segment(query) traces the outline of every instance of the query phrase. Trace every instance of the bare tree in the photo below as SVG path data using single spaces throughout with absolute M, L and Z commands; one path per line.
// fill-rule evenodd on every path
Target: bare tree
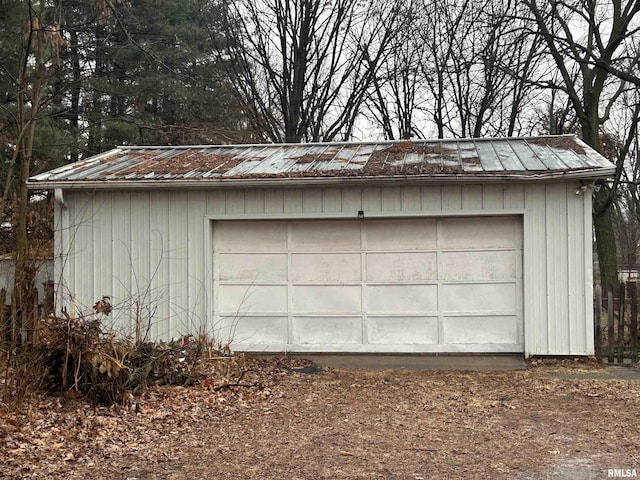
M 236 92 L 241 100 L 256 131 L 264 133 L 265 139 L 276 142 L 318 141 L 349 137 L 377 68 L 385 55 L 397 9 L 387 2 L 377 1 L 367 4 L 354 0 L 257 0 L 238 0 L 226 2 L 222 28 L 226 41 L 217 53 L 222 63 L 226 66 Z
M 7 201 L 13 201 L 13 225 L 16 243 L 15 254 L 15 273 L 12 304 L 15 313 L 14 320 L 21 322 L 21 330 L 24 334 L 32 332 L 33 296 L 36 269 L 33 262 L 27 230 L 30 208 L 29 197 L 26 182 L 30 175 L 34 164 L 33 152 L 36 133 L 36 125 L 40 121 L 47 106 L 51 104 L 53 98 L 49 87 L 60 65 L 60 52 L 67 44 L 61 33 L 60 20 L 57 16 L 58 11 L 44 0 L 33 1 L 29 0 L 19 4 L 24 22 L 24 35 L 17 46 L 18 62 L 14 63 L 14 58 L 0 60 L 0 68 L 5 77 L 9 79 L 13 89 L 12 95 L 15 100 L 15 113 L 12 126 L 14 133 L 11 145 L 12 153 L 9 163 L 0 210 L 3 211 Z M 14 325 L 14 336 L 18 325 Z M 23 335 L 22 341 L 26 342 L 27 338 Z
M 398 8 L 396 25 L 387 45 L 388 55 L 384 56 L 373 79 L 366 103 L 371 122 L 381 128 L 385 139 L 408 139 L 415 136 L 423 136 L 417 125 L 419 120 L 416 116 L 421 104 L 426 99 L 424 78 L 421 71 L 423 46 L 417 34 L 420 27 L 422 13 L 418 2 L 409 1 Z
M 584 141 L 598 151 L 602 152 L 601 135 L 602 127 L 609 119 L 620 97 L 628 88 L 627 77 L 632 76 L 638 64 L 638 50 L 633 46 L 638 27 L 639 2 L 635 0 L 613 0 L 609 2 L 597 2 L 585 0 L 572 0 L 565 2 L 557 2 L 553 0 L 524 0 L 530 11 L 539 33 L 544 40 L 550 57 L 560 73 L 561 82 L 546 81 L 547 86 L 565 92 L 576 115 Z M 603 183 L 594 198 L 594 221 L 602 285 L 612 285 L 617 282 L 616 249 L 611 207 L 635 129 L 631 128 L 626 132 L 622 132 L 617 158 L 618 172 L 612 185 Z M 619 72 L 615 76 L 612 71 Z
M 529 128 L 527 103 L 536 93 L 535 80 L 541 57 L 541 38 L 527 30 L 522 15 L 515 15 L 522 6 L 515 1 L 479 0 L 450 1 L 417 0 L 406 3 L 400 11 L 401 22 L 397 22 L 400 28 L 389 45 L 389 54 L 381 66 L 368 104 L 387 138 L 421 136 L 426 131 L 435 131 L 437 136 L 476 137 L 520 134 L 523 128 Z
M 463 137 L 473 137 L 507 135 L 519 134 L 519 123 L 527 112 L 523 111 L 527 100 L 533 92 L 534 81 L 541 52 L 541 45 L 539 36 L 529 34 L 523 21 L 514 21 L 521 6 L 515 1 L 476 0 L 468 2 L 465 17 L 458 23 L 457 32 L 453 33 L 455 43 L 451 55 L 451 65 L 448 70 L 449 81 L 455 106 L 459 130 L 453 133 Z
M 421 58 L 421 69 L 427 90 L 433 100 L 430 108 L 427 102 L 426 111 L 429 117 L 435 124 L 438 138 L 444 138 L 446 132 L 455 136 L 463 136 L 454 134 L 460 130 L 460 125 L 456 125 L 456 115 L 453 107 L 456 103 L 452 91 L 454 87 L 452 72 L 455 72 L 456 57 L 460 56 L 459 49 L 460 43 L 457 38 L 465 34 L 466 23 L 471 11 L 471 0 L 465 0 L 460 3 L 447 1 L 443 2 L 425 0 L 422 5 L 422 27 L 417 30 L 420 34 L 420 40 L 424 47 L 424 54 Z

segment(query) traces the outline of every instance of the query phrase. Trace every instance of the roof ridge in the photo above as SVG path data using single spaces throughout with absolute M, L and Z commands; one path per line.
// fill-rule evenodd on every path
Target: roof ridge
M 480 137 L 446 138 L 408 139 L 386 140 L 344 141 L 281 143 L 260 143 L 238 144 L 205 144 L 183 145 L 121 145 L 114 148 L 124 150 L 163 149 L 180 149 L 178 150 L 191 149 L 230 148 L 271 147 L 277 148 L 282 147 L 329 146 L 333 145 L 337 146 L 356 145 L 390 145 L 399 144 L 405 142 L 416 144 L 433 143 L 471 143 L 475 142 L 521 140 L 552 138 L 577 138 L 576 134 L 570 134 L 552 135 L 551 134 L 536 136 L 532 135 L 515 137 Z

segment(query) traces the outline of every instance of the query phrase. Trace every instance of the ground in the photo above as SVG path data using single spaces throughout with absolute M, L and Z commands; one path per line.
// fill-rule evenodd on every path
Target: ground
M 91 407 L 82 398 L 44 397 L 27 403 L 16 412 L 5 411 L 0 418 L 0 478 L 185 479 L 233 478 L 250 479 L 427 479 L 431 478 L 510 479 L 608 479 L 608 469 L 622 469 L 618 474 L 640 475 L 640 421 L 640 381 L 615 379 L 601 366 L 574 364 L 535 365 L 525 370 L 492 372 L 438 371 L 378 371 L 318 368 L 296 361 L 250 360 L 241 387 L 222 387 L 206 381 L 194 388 L 156 387 L 119 407 Z

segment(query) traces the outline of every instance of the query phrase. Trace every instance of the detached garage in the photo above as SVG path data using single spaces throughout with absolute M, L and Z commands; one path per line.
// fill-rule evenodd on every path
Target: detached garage
M 556 137 L 321 144 L 163 147 L 122 147 L 32 178 L 30 188 L 55 190 L 57 306 L 76 313 L 87 310 L 104 295 L 111 297 L 114 327 L 126 334 L 143 331 L 156 340 L 205 331 L 236 350 L 283 352 L 519 352 L 529 355 L 588 355 L 593 353 L 591 197 L 594 180 L 614 174 L 614 166 L 573 136 Z

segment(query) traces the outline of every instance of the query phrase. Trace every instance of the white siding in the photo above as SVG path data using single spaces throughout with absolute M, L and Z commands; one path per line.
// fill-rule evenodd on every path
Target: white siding
M 35 265 L 37 269 L 35 279 L 35 286 L 38 292 L 38 299 L 41 304 L 43 302 L 45 293 L 45 283 L 54 281 L 54 262 L 50 259 L 44 259 L 35 261 Z M 12 299 L 12 292 L 14 285 L 15 262 L 13 258 L 4 257 L 0 261 L 0 288 L 5 289 L 6 293 L 5 301 L 6 305 L 11 305 Z
M 132 319 L 137 310 L 142 321 L 151 320 L 150 337 L 167 339 L 182 334 L 214 329 L 208 319 L 214 303 L 211 298 L 210 241 L 212 219 L 271 218 L 354 218 L 361 209 L 367 217 L 474 215 L 524 215 L 524 334 L 526 355 L 587 355 L 593 353 L 591 293 L 591 198 L 590 193 L 575 195 L 579 183 L 558 183 L 534 184 L 444 185 L 393 187 L 280 189 L 130 192 L 65 192 L 66 208 L 56 207 L 57 242 L 58 256 L 56 272 L 63 271 L 62 296 L 68 309 L 74 296 L 79 310 L 89 311 L 94 302 L 104 295 L 111 296 L 115 307 L 114 318 L 125 332 L 133 333 L 135 325 Z

